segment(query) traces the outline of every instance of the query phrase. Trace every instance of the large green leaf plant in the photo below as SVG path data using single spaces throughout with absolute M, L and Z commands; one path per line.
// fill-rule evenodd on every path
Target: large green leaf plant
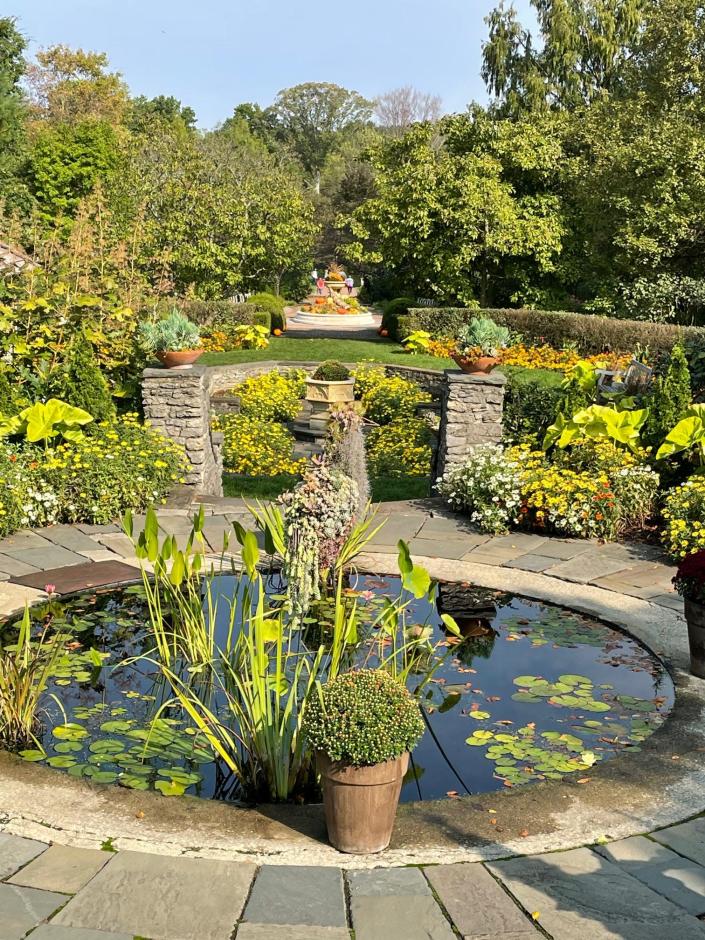
M 23 436 L 28 443 L 43 443 L 46 449 L 49 443 L 59 437 L 69 441 L 78 441 L 82 436 L 82 427 L 94 420 L 88 412 L 53 397 L 45 403 L 39 401 L 13 417 L 0 419 L 0 437 Z

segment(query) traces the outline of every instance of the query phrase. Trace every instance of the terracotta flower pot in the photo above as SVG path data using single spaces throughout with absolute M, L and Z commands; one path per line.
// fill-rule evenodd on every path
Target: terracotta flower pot
M 317 767 L 322 779 L 326 824 L 330 842 L 339 851 L 352 854 L 373 854 L 385 850 L 390 842 L 404 774 L 408 768 L 409 754 L 377 765 L 357 767 L 339 762 L 334 762 L 325 754 L 317 752 Z
M 167 368 L 177 368 L 192 365 L 202 354 L 203 350 L 196 350 L 165 351 L 156 353 L 157 359 Z
M 686 598 L 684 604 L 688 630 L 691 665 L 691 674 L 697 677 L 705 679 L 705 605 Z
M 452 355 L 453 359 L 462 371 L 468 374 L 489 374 L 499 362 L 499 358 L 493 357 L 480 357 L 473 359 L 459 355 Z

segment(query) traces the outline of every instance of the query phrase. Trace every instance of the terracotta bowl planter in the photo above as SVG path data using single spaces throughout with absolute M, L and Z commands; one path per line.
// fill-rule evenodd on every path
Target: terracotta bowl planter
M 192 364 L 202 355 L 203 350 L 197 350 L 165 351 L 156 353 L 157 359 L 167 368 L 175 368 L 188 366 Z
M 377 765 L 357 767 L 333 761 L 325 754 L 317 752 L 317 767 L 322 779 L 326 824 L 330 842 L 339 851 L 351 854 L 374 854 L 386 849 L 391 839 L 403 778 L 408 768 L 409 754 Z
M 489 374 L 500 361 L 497 357 L 481 357 L 473 359 L 458 355 L 452 355 L 453 359 L 463 372 L 470 374 Z
M 691 674 L 697 677 L 705 679 L 705 605 L 689 599 L 685 598 L 684 604 L 688 630 L 691 665 Z

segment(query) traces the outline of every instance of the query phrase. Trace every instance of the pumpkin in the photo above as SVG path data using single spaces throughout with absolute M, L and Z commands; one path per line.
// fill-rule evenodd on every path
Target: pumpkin
M 283 334 L 282 333 L 281 329 L 277 328 L 272 331 L 274 336 L 280 336 Z
M 382 337 L 387 337 L 388 335 L 388 330 L 384 329 L 381 328 L 379 331 L 379 335 Z

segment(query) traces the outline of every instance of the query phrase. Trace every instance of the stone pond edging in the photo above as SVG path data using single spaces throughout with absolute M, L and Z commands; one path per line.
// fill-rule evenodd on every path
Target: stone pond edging
M 392 847 L 381 856 L 354 858 L 341 855 L 326 844 L 321 806 L 266 806 L 244 809 L 194 797 L 167 799 L 158 794 L 94 785 L 0 752 L 0 832 L 62 844 L 94 849 L 108 840 L 118 848 L 172 855 L 263 861 L 268 863 L 366 867 L 485 860 L 571 848 L 607 839 L 620 839 L 678 823 L 705 810 L 705 682 L 688 676 L 685 626 L 679 611 L 647 599 L 528 570 L 452 557 L 452 540 L 438 539 L 436 553 L 413 555 L 437 579 L 466 581 L 570 607 L 627 630 L 664 658 L 676 683 L 676 705 L 666 722 L 644 744 L 641 753 L 624 754 L 591 769 L 589 785 L 580 785 L 569 780 L 538 783 L 525 788 L 401 806 Z M 0 614 L 5 616 L 44 596 L 42 592 L 7 582 L 0 584 Z M 107 533 L 93 532 L 99 561 L 113 548 L 113 557 L 131 563 L 124 537 L 112 527 Z M 395 570 L 396 556 L 380 547 L 360 557 L 358 568 L 378 573 Z M 162 520 L 182 533 L 187 522 L 183 513 L 174 513 Z M 210 509 L 214 536 L 230 521 Z M 392 510 L 392 526 L 400 517 Z

